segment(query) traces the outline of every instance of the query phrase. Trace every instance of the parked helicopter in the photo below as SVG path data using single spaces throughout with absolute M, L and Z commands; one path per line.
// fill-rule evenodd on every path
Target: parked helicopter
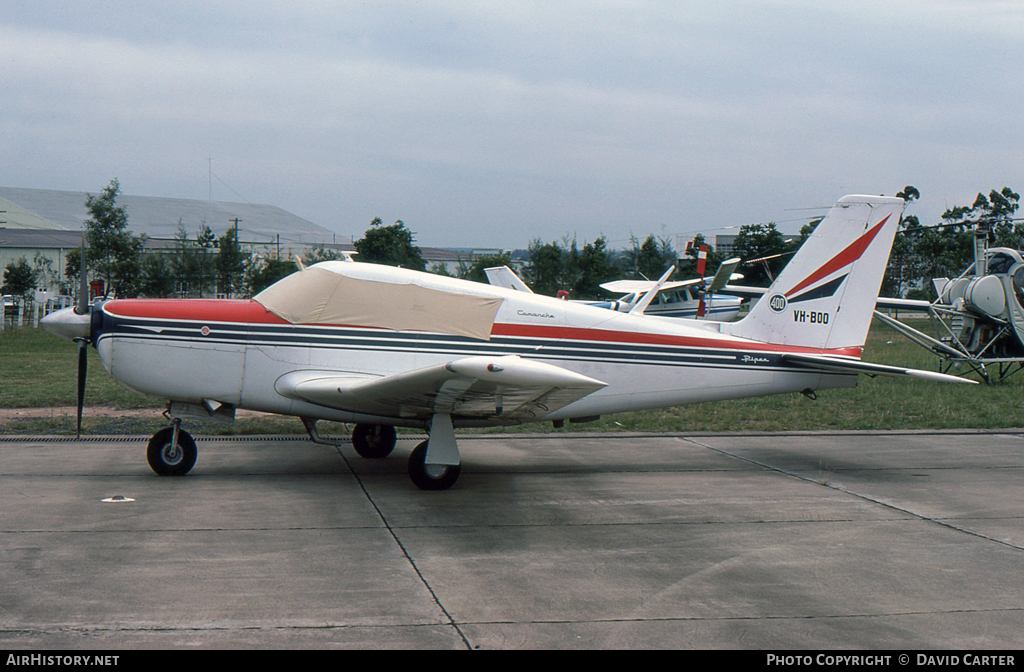
M 180 424 L 185 417 L 232 419 L 239 408 L 300 417 L 313 441 L 323 442 L 315 427 L 319 420 L 354 423 L 353 445 L 363 457 L 386 457 L 394 450 L 397 425 L 427 430 L 429 438 L 414 449 L 408 459 L 409 476 L 420 489 L 445 490 L 457 481 L 462 465 L 454 429 L 542 421 L 586 421 L 602 414 L 711 401 L 854 386 L 858 374 L 904 376 L 951 382 L 975 382 L 939 373 L 862 362 L 860 358 L 903 202 L 895 197 L 851 196 L 841 198 L 745 319 L 732 323 L 648 317 L 639 312 L 622 313 L 524 292 L 403 269 L 348 261 L 324 261 L 286 277 L 249 300 L 197 299 L 122 299 L 54 312 L 41 323 L 50 332 L 95 347 L 105 368 L 117 382 L 145 394 L 171 400 L 165 413 L 172 425 L 154 434 L 147 448 L 148 462 L 159 475 L 188 474 L 197 460 L 196 443 Z M 85 349 L 80 346 L 79 410 L 84 389 Z
M 877 318 L 940 357 L 940 369 L 945 372 L 966 367 L 980 375 L 986 382 L 996 383 L 1024 368 L 1024 255 L 1020 250 L 1004 247 L 988 248 L 989 228 L 984 221 L 975 223 L 974 234 L 975 261 L 955 279 L 941 278 L 932 279 L 938 296 L 934 302 L 893 299 L 888 300 L 889 307 L 905 310 L 923 310 L 929 313 L 940 337 L 935 338 L 883 313 L 876 312 Z

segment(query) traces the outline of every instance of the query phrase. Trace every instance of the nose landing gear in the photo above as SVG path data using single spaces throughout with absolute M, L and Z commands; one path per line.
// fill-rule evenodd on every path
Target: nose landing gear
M 188 473 L 196 463 L 197 457 L 197 449 L 195 441 L 188 432 L 180 429 L 181 419 L 174 417 L 172 426 L 163 429 L 154 434 L 147 447 L 147 460 L 153 471 L 162 476 L 182 476 Z

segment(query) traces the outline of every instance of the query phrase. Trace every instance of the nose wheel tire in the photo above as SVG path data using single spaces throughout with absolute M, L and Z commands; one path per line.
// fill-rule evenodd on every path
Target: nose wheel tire
M 195 440 L 186 432 L 179 429 L 177 443 L 173 444 L 174 427 L 168 427 L 157 432 L 151 439 L 147 448 L 147 459 L 153 471 L 162 476 L 182 476 L 188 473 L 193 467 L 197 459 L 197 450 Z
M 424 441 L 417 446 L 410 455 L 408 466 L 410 478 L 416 486 L 423 490 L 446 490 L 453 486 L 461 473 L 461 465 L 429 465 L 425 463 L 428 441 Z

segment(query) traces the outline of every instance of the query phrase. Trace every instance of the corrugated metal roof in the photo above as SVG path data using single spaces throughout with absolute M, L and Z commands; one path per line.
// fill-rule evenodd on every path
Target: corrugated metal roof
M 81 231 L 11 229 L 0 229 L 0 248 L 61 249 L 67 249 L 81 246 Z
M 334 232 L 273 205 L 221 202 L 125 195 L 120 193 L 116 203 L 126 209 L 129 230 L 138 235 L 144 234 L 152 238 L 172 238 L 178 232 L 179 220 L 192 237 L 204 222 L 218 236 L 235 225 L 232 220 L 239 218 L 239 239 L 246 242 L 276 242 L 278 235 L 282 243 L 312 244 L 335 241 Z M 0 207 L 9 211 L 2 216 L 8 230 L 24 228 L 46 228 L 80 231 L 84 221 L 89 218 L 85 203 L 88 193 L 82 192 L 0 187 L 0 198 L 16 207 Z M 40 220 L 52 225 L 47 228 Z

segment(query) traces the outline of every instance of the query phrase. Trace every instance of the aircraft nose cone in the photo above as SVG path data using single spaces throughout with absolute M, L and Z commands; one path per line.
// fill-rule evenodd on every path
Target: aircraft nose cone
M 74 308 L 65 308 L 43 317 L 40 321 L 41 326 L 49 332 L 57 336 L 71 340 L 78 339 L 88 339 L 91 334 L 91 316 L 87 314 L 82 315 L 75 312 Z

